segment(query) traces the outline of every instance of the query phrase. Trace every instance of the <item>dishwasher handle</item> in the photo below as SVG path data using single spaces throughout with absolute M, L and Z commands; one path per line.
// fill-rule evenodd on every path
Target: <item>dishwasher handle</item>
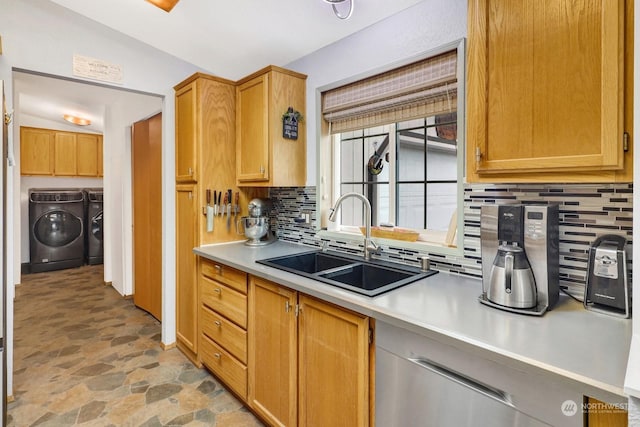
M 421 367 L 444 377 L 452 381 L 475 391 L 483 395 L 506 405 L 510 407 L 515 408 L 510 395 L 502 390 L 483 384 L 471 378 L 442 366 L 432 361 L 422 357 L 417 357 L 413 358 L 408 358 L 408 360 Z

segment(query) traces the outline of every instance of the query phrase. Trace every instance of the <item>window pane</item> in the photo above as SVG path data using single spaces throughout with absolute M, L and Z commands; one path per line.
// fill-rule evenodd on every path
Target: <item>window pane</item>
M 379 184 L 366 185 L 367 193 L 367 197 L 371 204 L 372 208 L 372 225 L 378 225 L 381 223 L 389 223 L 390 209 L 390 192 L 388 183 L 383 183 Z
M 457 130 L 456 113 L 450 113 L 427 118 L 427 122 L 429 125 L 427 132 L 427 180 L 457 180 L 457 166 L 456 162 L 457 154 Z
M 416 129 L 406 130 L 398 132 L 397 141 L 398 148 L 397 151 L 398 175 L 400 181 L 424 181 L 425 174 L 424 155 L 424 128 L 418 128 Z
M 453 146 L 447 146 L 429 139 L 427 145 L 427 181 L 431 181 L 436 180 L 440 181 L 445 180 L 457 181 L 457 154 L 455 145 Z
M 424 184 L 398 184 L 398 200 L 397 225 L 405 228 L 420 229 L 424 229 Z
M 380 134 L 368 137 L 365 138 L 364 147 L 365 152 L 364 157 L 364 163 L 363 167 L 366 169 L 364 179 L 366 181 L 388 181 L 388 174 L 389 168 L 388 163 L 386 160 L 386 154 L 389 150 L 389 138 L 387 133 L 380 135 Z M 376 170 L 380 173 L 375 174 Z
M 457 183 L 449 184 L 427 184 L 427 229 L 447 231 L 451 217 L 456 209 L 457 197 Z
M 359 226 L 363 224 L 363 204 L 360 200 L 353 198 L 348 198 L 343 201 L 340 208 L 340 225 L 350 225 Z M 343 184 L 341 187 L 341 195 L 352 191 L 363 195 L 363 185 L 359 184 L 354 185 L 348 184 Z
M 361 182 L 363 174 L 363 166 L 362 139 L 357 139 L 345 140 L 343 139 L 340 145 L 341 149 L 340 155 L 341 157 L 340 167 L 341 173 L 340 182 Z

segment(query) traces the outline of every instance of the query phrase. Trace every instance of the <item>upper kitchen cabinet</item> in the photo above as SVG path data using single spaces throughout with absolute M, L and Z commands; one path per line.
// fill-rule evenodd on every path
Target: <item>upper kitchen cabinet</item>
M 196 164 L 198 145 L 198 135 L 201 122 L 198 118 L 199 105 L 198 87 L 197 80 L 193 79 L 182 83 L 175 88 L 176 92 L 175 99 L 176 116 L 175 125 L 176 137 L 175 154 L 176 164 L 175 168 L 176 178 L 176 182 L 183 182 L 198 181 L 198 169 Z
M 306 76 L 298 73 L 273 66 L 269 66 L 237 82 L 236 93 L 236 171 L 237 185 L 259 187 L 294 186 L 303 186 L 306 182 L 306 133 L 304 121 L 305 110 Z M 283 137 L 283 116 L 290 108 L 300 113 L 303 119 L 298 122 L 297 139 L 290 139 Z
M 603 0 L 576 3 L 568 0 L 530 0 L 518 2 L 491 0 L 470 0 L 468 22 L 469 43 L 467 101 L 467 181 L 472 182 L 573 182 L 632 181 L 632 145 L 624 135 L 632 131 L 632 97 L 633 1 Z
M 88 177 L 102 176 L 102 135 L 96 134 L 69 132 L 38 128 L 20 127 L 20 149 L 21 153 L 20 166 L 22 175 L 70 176 L 75 177 L 83 176 Z
M 78 161 L 77 168 L 77 175 L 82 176 L 102 176 L 102 152 L 102 135 L 86 134 L 78 134 L 76 141 L 76 149 Z
M 22 127 L 20 129 L 20 167 L 22 175 L 52 175 L 53 167 L 54 148 L 53 143 L 53 134 L 50 130 Z
M 197 222 L 197 245 L 242 240 L 241 236 L 236 233 L 235 220 L 239 218 L 251 199 L 255 197 L 266 197 L 266 189 L 256 189 L 252 188 L 240 189 L 236 186 L 235 106 L 236 82 L 201 73 L 196 73 L 174 87 L 175 95 L 176 139 L 175 143 L 176 163 L 176 184 L 195 183 L 194 196 L 200 212 L 207 213 L 207 204 L 211 206 L 215 203 L 212 199 L 214 190 L 218 194 L 232 190 L 233 195 L 238 194 L 239 206 L 237 215 L 233 218 L 228 215 L 213 217 L 213 228 L 207 227 L 207 217 L 201 213 L 190 220 Z M 207 200 L 207 194 L 211 194 L 211 199 Z M 228 202 L 235 204 L 235 200 Z

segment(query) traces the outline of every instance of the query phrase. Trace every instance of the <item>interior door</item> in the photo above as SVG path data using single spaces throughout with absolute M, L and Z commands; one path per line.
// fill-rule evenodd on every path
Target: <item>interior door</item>
M 153 315 L 156 319 L 161 320 L 161 288 L 162 280 L 161 276 L 162 234 L 161 230 L 162 216 L 161 170 L 162 114 L 160 113 L 150 118 L 134 123 L 132 130 L 132 165 L 133 229 L 133 286 L 134 290 L 133 299 L 135 305 Z

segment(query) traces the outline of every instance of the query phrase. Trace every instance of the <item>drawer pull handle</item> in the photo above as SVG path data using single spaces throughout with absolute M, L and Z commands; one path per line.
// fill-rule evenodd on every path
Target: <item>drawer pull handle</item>
M 220 288 L 216 288 L 215 287 L 214 292 L 220 295 L 221 294 L 221 290 Z
M 221 359 L 221 354 L 219 353 L 214 353 L 214 357 L 219 360 Z
M 221 322 L 216 320 L 215 322 L 214 320 L 214 324 L 218 327 L 221 327 Z
M 222 267 L 219 265 L 215 265 L 214 267 L 217 274 L 221 274 L 222 272 Z

